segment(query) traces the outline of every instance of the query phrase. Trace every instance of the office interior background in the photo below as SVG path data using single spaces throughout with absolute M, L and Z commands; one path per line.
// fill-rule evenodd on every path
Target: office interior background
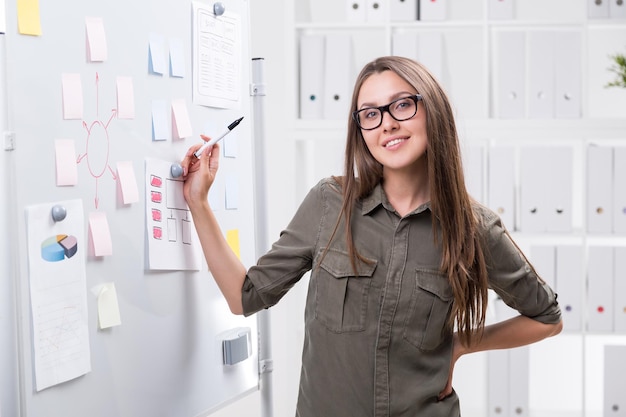
M 469 190 L 475 198 L 499 213 L 509 230 L 543 277 L 558 291 L 566 329 L 559 335 L 526 348 L 462 356 L 455 369 L 454 388 L 459 393 L 463 417 L 626 417 L 626 398 L 623 382 L 626 366 L 626 87 L 607 87 L 615 78 L 612 56 L 626 53 L 626 4 L 618 0 L 250 0 L 250 39 L 252 56 L 264 58 L 265 96 L 264 121 L 268 245 L 277 238 L 312 185 L 323 177 L 342 173 L 348 108 L 353 82 L 361 66 L 377 56 L 393 54 L 410 56 L 426 64 L 440 80 L 455 107 Z M 237 416 L 262 417 L 263 390 L 270 390 L 273 417 L 292 417 L 295 413 L 300 371 L 307 275 L 270 312 L 272 365 L 271 384 L 237 399 L 210 415 L 217 417 Z M 489 312 L 489 321 L 505 319 L 514 313 L 493 297 Z
M 267 192 L 270 203 L 269 236 L 277 236 L 306 192 L 320 177 L 341 173 L 347 109 L 356 72 L 367 61 L 382 54 L 405 54 L 424 62 L 441 80 L 457 110 L 457 123 L 464 153 L 468 187 L 474 196 L 500 213 L 511 232 L 540 272 L 559 292 L 567 328 L 558 336 L 517 351 L 481 353 L 462 358 L 457 365 L 454 382 L 464 416 L 626 416 L 625 392 L 617 379 L 626 365 L 626 270 L 621 264 L 626 243 L 622 219 L 626 200 L 623 147 L 626 143 L 626 89 L 605 86 L 615 79 L 609 56 L 626 53 L 626 9 L 616 0 L 533 0 L 517 1 L 483 0 L 407 1 L 395 0 L 297 1 L 251 2 L 252 52 L 266 60 L 267 103 L 266 122 Z M 298 386 L 306 278 L 271 310 L 273 371 L 273 407 L 276 417 L 293 416 Z M 216 413 L 220 416 L 253 415 L 262 399 L 257 392 Z M 511 313 L 494 301 L 489 312 L 493 321 Z M 419 21 L 414 10 L 422 8 Z

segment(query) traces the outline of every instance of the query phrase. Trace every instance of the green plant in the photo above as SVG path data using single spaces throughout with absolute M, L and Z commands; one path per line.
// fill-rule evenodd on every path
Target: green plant
M 608 70 L 616 74 L 615 80 L 607 84 L 606 87 L 621 87 L 626 88 L 626 55 L 622 54 L 615 54 L 610 56 L 610 57 L 614 64 Z

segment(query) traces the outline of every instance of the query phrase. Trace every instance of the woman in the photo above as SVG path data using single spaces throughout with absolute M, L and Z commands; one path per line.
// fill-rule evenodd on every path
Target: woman
M 452 388 L 453 367 L 460 356 L 473 352 L 522 346 L 561 332 L 560 310 L 554 293 L 537 275 L 494 213 L 471 200 L 465 188 L 454 116 L 444 90 L 422 65 L 402 57 L 382 57 L 366 65 L 359 75 L 353 92 L 346 150 L 345 176 L 321 180 L 309 193 L 272 249 L 247 271 L 227 245 L 208 204 L 207 192 L 217 172 L 219 152 L 217 146 L 195 161 L 193 154 L 198 145 L 191 148 L 182 162 L 185 178 L 184 190 L 209 267 L 234 314 L 249 314 L 274 305 L 310 269 L 311 273 L 305 313 L 305 335 L 297 417 L 392 416 L 459 417 L 459 400 Z M 493 288 L 506 303 L 520 312 L 520 316 L 486 327 L 487 288 Z

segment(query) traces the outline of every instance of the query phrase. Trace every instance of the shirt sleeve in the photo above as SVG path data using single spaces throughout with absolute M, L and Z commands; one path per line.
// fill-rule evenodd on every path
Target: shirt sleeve
M 484 218 L 485 234 L 487 242 L 485 254 L 489 278 L 490 286 L 502 299 L 506 304 L 523 315 L 543 323 L 550 324 L 558 323 L 561 319 L 561 311 L 557 301 L 557 295 L 550 286 L 545 283 L 539 276 L 528 260 L 512 239 L 506 228 L 502 224 L 500 218 L 494 213 L 490 213 Z
M 255 266 L 251 267 L 248 272 L 242 290 L 242 302 L 244 310 L 244 315 L 248 316 L 260 310 L 275 305 L 301 278 L 311 267 L 315 249 L 324 219 L 323 193 L 328 191 L 328 187 L 324 187 L 325 179 L 313 187 L 308 193 L 285 230 L 281 232 L 279 239 L 273 245 L 269 252 L 261 257 Z

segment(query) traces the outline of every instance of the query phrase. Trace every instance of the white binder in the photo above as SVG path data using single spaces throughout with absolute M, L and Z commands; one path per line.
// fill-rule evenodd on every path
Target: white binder
M 528 66 L 529 77 L 528 118 L 549 119 L 554 117 L 555 100 L 554 96 L 555 86 L 555 65 L 554 54 L 555 34 L 553 31 L 542 30 L 538 31 L 530 31 L 528 34 L 528 55 L 529 59 Z
M 545 221 L 545 231 L 550 232 L 568 232 L 572 231 L 573 209 L 573 147 L 568 145 L 548 147 L 545 150 L 545 155 L 540 159 L 545 162 L 542 167 L 544 175 L 544 185 L 546 214 Z
M 604 372 L 603 417 L 626 417 L 626 397 L 624 394 L 623 380 L 626 373 L 626 362 L 624 359 L 626 356 L 626 346 L 622 345 L 604 345 Z
M 529 416 L 529 350 L 528 345 L 509 350 L 509 416 L 516 416 L 525 417 Z
M 351 98 L 351 91 L 354 80 L 354 60 L 352 50 L 352 39 L 350 35 L 344 34 L 327 34 L 326 37 L 324 80 L 324 95 L 323 114 L 325 119 L 338 120 L 345 120 L 348 116 L 349 107 Z
M 614 248 L 614 265 L 613 284 L 614 288 L 613 295 L 614 307 L 613 311 L 614 315 L 614 329 L 616 333 L 626 333 L 626 247 L 621 246 Z
M 488 207 L 495 211 L 500 217 L 504 225 L 508 230 L 512 231 L 516 229 L 515 220 L 515 169 L 516 165 L 515 160 L 515 147 L 506 145 L 491 145 L 488 156 L 488 182 L 487 180 Z
M 587 315 L 588 319 L 587 328 L 589 332 L 613 332 L 613 263 L 614 259 L 613 252 L 613 248 L 608 246 L 589 246 L 588 251 L 588 274 Z
M 487 417 L 501 417 L 508 416 L 509 406 L 510 402 L 509 398 L 510 394 L 509 387 L 509 354 L 508 350 L 491 350 L 487 352 L 487 370 L 488 374 L 487 386 L 488 408 Z
M 608 0 L 609 3 L 609 17 L 613 19 L 626 19 L 626 5 L 623 0 Z
M 526 75 L 525 44 L 525 33 L 522 31 L 501 31 L 496 34 L 495 41 L 495 60 L 495 116 L 499 118 L 520 119 L 525 117 L 525 79 Z
M 561 245 L 556 247 L 556 283 L 554 288 L 558 295 L 558 301 L 562 311 L 563 327 L 564 331 L 577 332 L 581 331 L 582 327 L 583 310 L 582 295 L 584 267 L 583 258 L 583 247 L 579 245 Z
M 547 180 L 548 168 L 551 162 L 547 157 L 546 147 L 532 146 L 521 146 L 520 151 L 520 224 L 519 229 L 524 232 L 542 232 L 546 231 L 549 207 L 547 200 L 547 194 L 549 194 Z
M 612 196 L 613 232 L 617 234 L 622 234 L 626 233 L 626 146 L 615 146 L 613 150 L 613 181 Z
M 366 21 L 369 22 L 378 23 L 385 22 L 387 17 L 388 0 L 365 0 L 366 10 Z
M 300 70 L 300 82 L 299 86 L 300 102 L 300 118 L 305 119 L 321 119 L 323 115 L 324 91 L 325 45 L 325 39 L 324 35 L 303 34 L 300 39 L 300 54 L 299 58 Z
M 582 101 L 581 97 L 582 71 L 581 51 L 583 50 L 581 41 L 582 37 L 580 31 L 556 31 L 555 36 L 554 62 L 555 78 L 555 118 L 580 118 L 582 113 Z
M 349 22 L 366 22 L 366 0 L 346 0 L 346 20 Z
M 609 18 L 609 0 L 587 0 L 588 17 L 592 19 L 597 18 Z
M 586 194 L 587 198 L 586 205 L 586 211 L 587 231 L 598 233 L 611 233 L 612 229 L 613 211 L 613 205 L 612 201 L 613 187 L 612 181 L 613 173 L 613 148 L 609 146 L 589 145 L 587 148 Z
M 417 20 L 418 14 L 418 0 L 390 0 L 390 19 L 392 22 L 407 21 L 413 21 Z

